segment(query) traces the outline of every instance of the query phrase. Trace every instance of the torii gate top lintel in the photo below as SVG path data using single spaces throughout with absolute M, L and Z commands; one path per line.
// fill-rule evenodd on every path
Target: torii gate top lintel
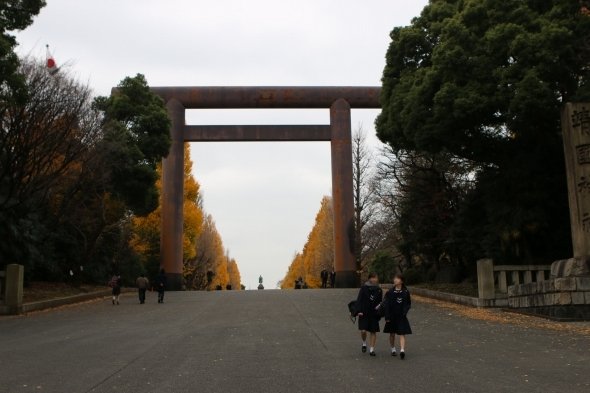
M 380 108 L 379 98 L 381 87 L 359 86 L 269 86 L 263 87 L 251 86 L 163 86 L 161 87 L 151 87 L 152 91 L 167 101 L 175 99 L 186 109 L 230 109 L 253 108 L 305 108 L 309 109 L 322 108 L 330 108 L 334 102 L 340 99 L 346 100 L 352 108 Z

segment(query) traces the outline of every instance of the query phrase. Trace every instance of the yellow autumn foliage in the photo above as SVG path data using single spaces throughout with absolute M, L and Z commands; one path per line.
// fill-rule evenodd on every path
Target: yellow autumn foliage
M 325 269 L 331 271 L 334 264 L 333 216 L 332 199 L 326 196 L 322 199 L 320 209 L 316 216 L 315 223 L 309 235 L 302 252 L 295 255 L 293 259 L 286 275 L 281 284 L 281 288 L 294 288 L 296 280 L 301 277 L 309 288 L 317 288 L 321 287 L 321 279 L 320 275 L 321 271 Z
M 185 158 L 184 162 L 183 243 L 183 273 L 187 289 L 214 289 L 218 284 L 224 288 L 230 283 L 233 289 L 240 289 L 240 274 L 236 261 L 228 256 L 212 216 L 205 214 L 202 207 L 200 186 L 192 174 L 193 163 L 190 157 L 189 145 L 185 142 L 184 147 Z M 133 250 L 143 258 L 144 264 L 157 263 L 160 259 L 161 206 L 145 217 L 133 217 L 133 234 L 130 242 Z M 161 191 L 161 166 L 157 166 L 158 174 L 157 188 Z M 207 272 L 212 273 L 212 281 L 207 280 Z
M 188 289 L 202 289 L 213 290 L 219 286 L 224 290 L 228 284 L 232 284 L 232 289 L 241 289 L 241 281 L 239 269 L 235 259 L 230 258 L 226 249 L 224 248 L 222 240 L 211 215 L 207 215 L 204 219 L 202 229 L 196 240 L 195 248 L 196 250 L 196 256 L 190 259 L 185 262 L 184 277 Z
M 212 216 L 204 214 L 201 201 L 200 186 L 192 174 L 192 162 L 188 143 L 184 143 L 184 213 L 182 246 L 183 264 L 183 274 L 187 289 L 215 289 L 219 284 L 223 289 L 229 284 L 235 289 L 241 289 L 240 274 L 236 261 L 228 256 Z M 144 261 L 159 261 L 160 249 L 160 236 L 161 206 L 145 217 L 132 217 L 133 235 L 130 242 L 133 250 L 143 257 Z M 158 173 L 159 177 L 156 185 L 161 192 L 162 186 L 162 168 L 158 165 Z M 211 282 L 207 277 L 210 272 Z
M 220 285 L 224 289 L 230 281 L 228 269 L 228 260 L 226 255 L 221 255 L 217 261 L 215 269 L 215 275 L 213 279 L 213 287 Z
M 237 263 L 235 259 L 231 258 L 228 263 L 229 284 L 231 285 L 233 290 L 241 289 L 241 277 L 239 269 Z
M 192 167 L 193 163 L 190 157 L 189 143 L 184 143 L 184 154 L 185 158 L 184 163 L 184 210 L 183 217 L 184 221 L 183 226 L 183 261 L 186 261 L 196 256 L 196 251 L 195 242 L 202 229 L 203 217 L 203 213 L 200 202 L 200 186 L 192 174 Z
M 196 255 L 194 244 L 202 228 L 203 215 L 200 203 L 199 184 L 192 175 L 192 163 L 190 156 L 189 145 L 185 142 L 184 149 L 185 158 L 184 173 L 184 218 L 183 227 L 183 261 L 192 258 Z M 161 213 L 161 205 L 146 217 L 133 217 L 133 235 L 131 239 L 131 246 L 134 251 L 146 259 L 158 259 L 160 251 L 160 235 Z M 161 179 L 162 169 L 160 164 L 157 169 L 159 177 L 156 183 L 157 188 L 161 193 Z
M 296 253 L 288 269 L 288 271 L 285 277 L 281 283 L 281 289 L 291 289 L 295 287 L 295 284 L 299 277 L 303 278 L 306 275 L 303 262 L 303 257 L 302 253 Z

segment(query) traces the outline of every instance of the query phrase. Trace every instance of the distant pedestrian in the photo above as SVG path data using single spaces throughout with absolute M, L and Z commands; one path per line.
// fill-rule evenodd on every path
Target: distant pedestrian
M 144 304 L 145 302 L 146 296 L 146 292 L 149 286 L 149 282 L 148 280 L 143 273 L 137 278 L 136 283 L 138 289 L 138 293 L 140 304 Z
M 332 288 L 336 288 L 335 282 L 336 278 L 336 274 L 334 270 L 333 268 L 330 274 L 330 285 Z
M 391 356 L 396 356 L 397 354 L 395 343 L 395 336 L 399 334 L 400 348 L 400 357 L 403 361 L 405 357 L 405 336 L 413 333 L 408 320 L 407 315 L 411 307 L 411 300 L 410 293 L 405 285 L 403 275 L 397 273 L 394 278 L 394 286 L 386 293 L 383 305 L 386 323 L 384 329 L 384 333 L 390 333 Z
M 378 308 L 382 301 L 383 295 L 382 291 L 379 285 L 378 277 L 376 273 L 370 273 L 367 281 L 360 289 L 356 303 L 358 315 L 358 327 L 361 332 L 362 344 L 362 351 L 364 354 L 367 350 L 367 333 L 369 333 L 369 352 L 370 356 L 375 356 L 376 335 L 380 330 L 379 322 L 380 318 Z
M 303 279 L 304 278 L 300 277 L 295 281 L 295 289 L 302 289 L 303 285 Z
M 164 269 L 161 269 L 160 272 L 156 278 L 155 283 L 156 289 L 158 293 L 158 303 L 163 303 L 164 301 L 164 296 L 167 284 L 167 279 L 166 274 Z
M 117 274 L 114 274 L 109 282 L 109 285 L 112 289 L 112 304 L 115 305 L 119 305 L 119 299 L 121 292 L 121 284 L 122 286 L 121 276 Z
M 329 272 L 325 269 L 323 269 L 320 274 L 322 288 L 327 288 L 327 285 L 329 276 Z

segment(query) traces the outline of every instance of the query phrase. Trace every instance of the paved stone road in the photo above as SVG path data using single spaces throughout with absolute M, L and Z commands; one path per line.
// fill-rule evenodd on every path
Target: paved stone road
M 135 297 L 128 295 L 117 308 L 103 301 L 20 317 L 0 318 L 0 392 L 301 392 L 590 392 L 590 338 L 543 330 L 529 329 L 462 318 L 434 305 L 416 302 L 410 316 L 415 334 L 409 340 L 407 360 L 389 357 L 385 334 L 379 336 L 378 357 L 372 358 L 360 352 L 360 340 L 346 313 L 346 303 L 356 295 L 352 290 L 305 290 L 301 291 L 276 291 L 168 293 L 165 304 L 156 304 L 154 295 L 150 293 L 146 305 L 136 304 Z

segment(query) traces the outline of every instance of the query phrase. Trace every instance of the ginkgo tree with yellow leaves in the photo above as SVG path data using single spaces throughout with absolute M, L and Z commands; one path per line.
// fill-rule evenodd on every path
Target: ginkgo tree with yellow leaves
M 196 252 L 195 256 L 185 261 L 184 268 L 184 276 L 187 289 L 202 290 L 202 289 L 211 290 L 221 287 L 225 288 L 230 284 L 232 289 L 241 289 L 241 278 L 238 266 L 236 260 L 230 257 L 229 251 L 225 249 L 222 240 L 212 216 L 206 215 L 203 221 L 202 229 L 196 240 Z
M 241 287 L 241 277 L 238 265 L 235 259 L 232 258 L 228 260 L 228 264 L 229 284 L 230 284 L 232 289 L 240 289 Z
M 183 224 L 183 274 L 187 290 L 213 289 L 218 286 L 225 288 L 228 284 L 232 284 L 232 289 L 240 289 L 240 272 L 236 261 L 230 258 L 223 245 L 221 237 L 215 226 L 212 216 L 204 213 L 199 184 L 192 174 L 192 162 L 188 143 L 185 143 L 184 149 L 185 161 L 184 167 Z M 133 217 L 133 234 L 130 241 L 132 249 L 141 256 L 143 264 L 149 275 L 154 275 L 159 267 L 160 257 L 160 239 L 161 206 L 145 217 Z M 157 170 L 160 177 L 157 183 L 157 188 L 161 191 L 161 166 Z
M 294 288 L 296 280 L 301 277 L 309 288 L 317 288 L 321 287 L 321 279 L 320 275 L 321 271 L 325 269 L 331 271 L 334 263 L 333 216 L 332 198 L 326 196 L 322 198 L 320 209 L 316 216 L 314 225 L 309 235 L 302 252 L 295 255 L 293 259 L 286 275 L 281 284 L 281 288 Z

